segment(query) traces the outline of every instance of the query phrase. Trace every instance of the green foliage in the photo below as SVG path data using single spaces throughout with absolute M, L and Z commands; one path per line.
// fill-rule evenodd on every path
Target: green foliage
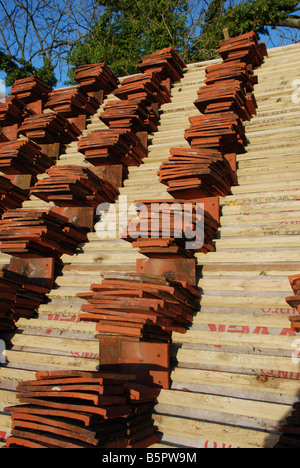
M 187 61 L 189 62 L 209 60 L 218 57 L 217 47 L 223 37 L 224 19 L 224 8 L 225 0 L 211 0 L 204 17 L 201 34 L 192 41 L 190 48 L 190 55 Z
M 275 27 L 279 25 L 280 21 L 286 19 L 290 13 L 294 11 L 298 4 L 298 0 L 249 0 L 246 2 L 242 2 L 238 5 L 234 7 L 230 5 L 226 10 L 225 19 L 225 24 L 232 36 L 255 30 L 258 34 L 268 34 L 268 27 Z
M 231 38 L 251 31 L 255 31 L 259 37 L 260 34 L 269 34 L 269 27 L 274 28 L 279 25 L 281 21 L 287 18 L 290 13 L 294 12 L 299 3 L 298 0 L 249 0 L 245 1 L 241 0 L 238 4 L 230 2 L 225 8 L 225 0 L 212 0 L 206 13 L 201 33 L 199 37 L 194 41 L 190 50 L 193 54 L 191 58 L 198 61 L 207 60 L 218 57 L 217 49 L 220 41 L 224 39 L 223 33 L 223 29 L 228 28 Z
M 16 60 L 16 58 L 4 53 L 3 51 L 0 51 L 0 69 L 6 73 L 5 82 L 6 86 L 12 86 L 15 80 L 35 75 L 39 76 L 44 82 L 50 86 L 54 87 L 57 83 L 54 72 L 55 67 L 53 66 L 48 58 L 44 58 L 44 62 L 42 67 L 38 69 L 30 63 L 23 60 Z
M 188 6 L 186 0 L 142 0 L 108 0 L 100 3 L 105 7 L 105 11 L 90 33 L 73 49 L 69 61 L 75 68 L 86 63 L 104 62 L 119 76 L 137 72 L 136 65 L 140 58 L 144 55 L 166 47 L 172 46 L 178 50 L 183 46 L 186 23 L 185 12 Z

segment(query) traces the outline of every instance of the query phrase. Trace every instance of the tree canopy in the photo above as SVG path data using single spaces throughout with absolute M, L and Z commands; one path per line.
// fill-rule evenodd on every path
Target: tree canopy
M 72 71 L 77 67 L 87 63 L 104 62 L 119 76 L 135 73 L 138 60 L 144 55 L 168 46 L 173 46 L 187 63 L 210 59 L 216 56 L 218 43 L 223 37 L 223 29 L 227 27 L 232 37 L 253 30 L 260 34 L 269 34 L 272 29 L 290 34 L 289 42 L 298 41 L 300 28 L 300 3 L 296 0 L 102 0 L 0 0 L 0 69 L 6 73 L 6 84 L 11 85 L 15 79 L 35 74 L 54 87 L 62 71 L 69 69 L 69 80 L 72 80 Z

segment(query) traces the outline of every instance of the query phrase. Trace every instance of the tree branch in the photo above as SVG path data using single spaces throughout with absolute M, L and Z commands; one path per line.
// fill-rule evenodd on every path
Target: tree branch
M 279 21 L 279 26 L 281 26 L 291 28 L 295 28 L 300 30 L 300 17 L 296 16 L 288 16 L 287 18 Z

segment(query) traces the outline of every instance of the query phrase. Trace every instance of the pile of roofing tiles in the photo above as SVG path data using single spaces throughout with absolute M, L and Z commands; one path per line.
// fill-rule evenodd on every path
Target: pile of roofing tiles
M 159 122 L 159 106 L 171 100 L 170 84 L 183 76 L 184 63 L 172 48 L 167 48 L 143 58 L 137 66 L 143 73 L 124 79 L 118 89 L 113 94 L 121 99 L 108 101 L 99 117 L 109 128 L 109 131 L 103 130 L 94 132 L 80 140 L 77 149 L 85 155 L 86 160 L 96 165 L 107 164 L 121 164 L 126 168 L 132 165 L 140 165 L 147 152 L 146 145 L 141 144 L 139 132 L 153 133 L 157 131 Z
M 157 103 L 160 105 L 170 102 L 171 95 L 170 91 L 162 82 L 157 73 L 154 72 L 150 74 L 140 74 L 130 77 L 123 79 L 121 86 L 112 93 L 122 100 L 135 99 L 140 99 L 146 101 L 149 105 L 152 103 Z
M 244 153 L 247 140 L 245 134 L 245 130 L 241 120 L 236 115 L 234 112 L 226 112 L 222 113 L 215 113 L 207 115 L 200 115 L 189 118 L 191 125 L 185 132 L 185 138 L 189 143 L 192 148 L 212 148 L 220 150 L 225 154 L 232 153 Z
M 27 138 L 0 143 L 0 170 L 6 174 L 31 174 L 34 176 L 43 173 L 54 164 L 54 161 L 41 151 L 41 147 Z
M 89 96 L 82 90 L 80 86 L 71 86 L 71 87 L 56 89 L 52 91 L 46 104 L 45 108 L 54 110 L 53 111 L 65 116 L 66 118 L 71 117 L 77 116 L 82 114 L 87 115 L 93 115 L 99 106 L 99 102 L 91 96 Z
M 25 200 L 27 200 L 28 196 L 26 191 L 18 187 L 14 184 L 7 178 L 3 176 L 0 176 L 0 216 L 6 211 L 10 209 L 20 208 Z
M 52 113 L 45 113 L 27 117 L 20 126 L 18 130 L 18 135 L 23 135 L 28 138 L 39 144 L 50 144 L 59 142 L 63 144 L 67 144 L 78 139 L 81 132 L 76 125 L 69 121 L 61 114 L 50 112 Z
M 103 111 L 100 115 L 100 119 L 109 127 L 112 129 L 120 128 L 131 129 L 135 132 L 140 132 L 145 131 L 151 133 L 156 132 L 159 120 L 158 116 L 143 102 L 139 99 L 128 99 L 130 100 L 118 101 L 108 101 L 106 105 L 104 106 Z
M 14 329 L 15 323 L 14 313 L 13 309 L 16 303 L 18 288 L 22 285 L 22 281 L 20 277 L 17 273 L 12 272 L 4 266 L 0 266 L 0 293 L 1 297 L 0 310 L 0 331 L 10 331 Z
M 191 150 L 184 150 L 175 147 L 170 150 L 171 156 L 167 162 L 162 164 L 158 172 L 161 182 L 168 186 L 168 191 L 174 196 L 181 196 L 188 199 L 219 195 L 225 196 L 231 193 L 231 187 L 236 184 L 236 165 L 234 161 L 236 155 L 246 151 L 247 140 L 243 122 L 251 119 L 257 106 L 253 92 L 254 86 L 257 82 L 257 78 L 253 73 L 253 68 L 263 62 L 265 52 L 264 47 L 258 44 L 256 36 L 253 32 L 220 43 L 219 51 L 224 62 L 206 68 L 206 85 L 201 87 L 198 92 L 198 98 L 194 103 L 202 114 L 189 118 L 190 126 L 185 132 L 185 138 L 191 146 Z
M 19 382 L 17 388 L 20 405 L 5 408 L 5 411 L 12 414 L 12 431 L 6 442 L 5 448 L 139 448 L 146 448 L 156 443 L 158 439 L 152 417 L 152 409 L 160 390 L 134 383 L 134 375 L 75 371 L 66 371 L 37 372 L 35 380 Z
M 278 430 L 281 434 L 277 443 L 273 448 L 300 448 L 300 402 L 293 403 L 293 409 L 290 415 L 286 417 L 286 424 L 278 426 Z
M 294 294 L 293 296 L 289 296 L 285 298 L 286 302 L 290 305 L 291 308 L 296 309 L 299 314 L 300 314 L 300 275 L 294 275 L 289 277 L 289 281 Z M 298 316 L 291 316 L 289 319 L 291 323 L 291 327 L 293 331 L 299 332 L 300 330 L 300 315 Z
M 170 148 L 171 157 L 166 162 L 162 163 L 158 174 L 160 182 L 168 186 L 168 192 L 176 198 L 176 194 L 181 191 L 194 191 L 196 197 L 226 196 L 230 191 L 235 182 L 235 174 L 228 161 L 219 150 L 211 148 Z
M 192 322 L 193 314 L 198 307 L 197 301 L 200 297 L 199 291 L 185 282 L 162 279 L 164 278 L 133 273 L 125 274 L 111 273 L 105 274 L 101 284 L 92 284 L 90 288 L 91 292 L 76 294 L 81 298 L 87 300 L 88 304 L 83 304 L 81 308 L 83 313 L 78 316 L 81 321 L 93 321 L 97 323 L 96 328 L 102 335 L 116 335 L 126 339 L 151 342 L 170 342 L 172 330 L 181 333 L 186 333 L 186 326 Z
M 0 294 L 1 298 L 0 307 L 0 331 L 12 331 L 16 328 L 15 324 L 20 317 L 33 317 L 38 307 L 44 300 L 46 295 L 50 289 L 37 283 L 36 280 L 28 278 L 27 276 L 16 272 L 15 259 L 12 258 L 9 265 L 2 265 L 0 268 Z
M 171 47 L 151 54 L 141 59 L 137 66 L 142 73 L 136 76 L 127 78 L 123 81 L 121 85 L 114 93 L 122 101 L 109 101 L 104 108 L 104 112 L 100 115 L 100 119 L 105 123 L 112 128 L 131 128 L 137 131 L 155 132 L 160 118 L 154 110 L 152 105 L 155 103 L 159 105 L 170 101 L 170 88 L 165 84 L 165 80 L 169 79 L 171 83 L 177 81 L 183 76 L 183 70 L 186 66 L 176 52 Z
M 228 39 L 220 42 L 218 50 L 219 54 L 225 63 L 238 60 L 254 67 L 260 66 L 263 63 L 266 52 L 265 46 L 263 43 L 259 45 L 256 34 L 254 31 L 236 37 Z
M 101 179 L 88 168 L 83 168 L 79 166 L 68 165 L 62 166 L 54 166 L 46 171 L 49 177 L 40 180 L 31 188 L 30 193 L 35 196 L 47 202 L 53 202 L 58 206 L 91 206 L 95 208 L 101 203 L 107 202 L 113 203 L 117 194 L 117 190 L 108 182 Z
M 24 258 L 45 257 L 51 257 L 57 259 L 63 254 L 73 255 L 79 243 L 86 242 L 86 233 L 81 229 L 69 222 L 68 219 L 50 210 L 40 209 L 16 209 L 6 211 L 3 215 L 0 221 L 0 250 L 5 253 Z
M 51 93 L 51 88 L 45 84 L 43 80 L 34 75 L 20 79 L 15 81 L 10 92 L 11 95 L 16 97 L 22 102 L 26 104 L 39 100 L 46 102 L 50 93 Z
M 80 83 L 80 88 L 87 93 L 95 92 L 100 90 L 104 90 L 104 94 L 108 94 L 118 87 L 119 81 L 116 75 L 107 67 L 105 63 L 97 63 L 95 64 L 89 64 L 78 67 L 75 71 L 74 77 L 76 82 Z
M 214 247 L 212 242 L 218 227 L 218 222 L 206 211 L 202 208 L 200 204 L 178 200 L 174 201 L 166 200 L 145 200 L 134 203 L 138 212 L 138 217 L 130 222 L 122 237 L 129 242 L 131 242 L 134 248 L 139 248 L 139 252 L 147 257 L 160 258 L 193 258 L 196 252 L 202 252 L 213 251 Z
M 78 151 L 85 155 L 85 160 L 95 165 L 107 165 L 122 164 L 125 169 L 129 166 L 139 166 L 144 158 L 147 156 L 147 148 L 142 144 L 140 139 L 133 130 L 116 128 L 117 129 L 100 130 L 93 132 L 81 138 L 78 143 Z
M 17 138 L 17 131 L 24 119 L 42 111 L 43 105 L 48 98 L 48 94 L 51 92 L 51 88 L 46 85 L 42 80 L 35 76 L 29 77 L 15 81 L 10 92 L 10 96 L 5 98 L 4 102 L 0 103 L 0 126 L 2 130 L 1 133 L 6 135 L 9 140 Z M 17 127 L 11 132 L 9 128 Z M 39 106 L 35 107 L 37 102 L 40 102 Z
M 5 98 L 5 102 L 0 102 L 0 126 L 3 127 L 9 126 L 20 122 L 28 113 L 24 104 L 16 97 L 13 96 Z
M 138 63 L 137 67 L 142 73 L 149 74 L 156 73 L 159 78 L 163 81 L 168 78 L 173 82 L 179 81 L 183 76 L 183 69 L 187 67 L 184 62 L 172 47 L 169 47 L 147 55 L 142 58 Z

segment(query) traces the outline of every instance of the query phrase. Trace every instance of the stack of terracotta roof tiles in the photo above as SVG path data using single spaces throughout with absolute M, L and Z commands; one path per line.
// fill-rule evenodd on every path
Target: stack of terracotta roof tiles
M 139 166 L 147 155 L 147 149 L 143 145 L 139 137 L 131 129 L 111 129 L 107 130 L 99 130 L 91 133 L 86 136 L 81 138 L 78 143 L 78 151 L 85 155 L 85 160 L 95 165 L 105 165 L 122 164 L 125 169 L 129 166 Z
M 279 440 L 273 448 L 300 448 L 300 402 L 293 403 L 293 409 L 290 415 L 286 417 L 286 425 L 279 425 L 278 429 L 281 433 Z
M 53 111 L 65 116 L 66 118 L 71 117 L 77 116 L 81 114 L 90 115 L 94 114 L 97 109 L 99 105 L 98 101 L 91 96 L 89 96 L 82 90 L 80 86 L 71 86 L 71 87 L 56 89 L 52 91 L 46 104 L 45 107 L 53 110 Z
M 198 91 L 198 98 L 194 103 L 201 113 L 205 114 L 209 114 L 217 112 L 223 112 L 232 111 L 244 121 L 250 121 L 253 111 L 253 106 L 250 107 L 243 85 L 239 80 L 227 79 L 212 84 L 208 84 L 202 87 Z
M 190 126 L 185 132 L 185 137 L 192 149 L 170 148 L 171 156 L 167 162 L 162 164 L 158 173 L 161 182 L 168 186 L 168 190 L 174 197 L 179 196 L 188 199 L 216 196 L 225 196 L 231 193 L 231 187 L 236 184 L 236 155 L 246 151 L 247 140 L 243 122 L 251 119 L 252 115 L 256 113 L 257 104 L 253 93 L 254 86 L 257 82 L 257 77 L 253 73 L 253 68 L 261 63 L 264 59 L 262 46 L 258 45 L 255 33 L 250 33 L 222 42 L 219 50 L 223 59 L 223 63 L 211 66 L 206 68 L 206 85 L 201 87 L 198 92 L 198 99 L 193 103 L 203 115 L 196 116 L 189 118 Z
M 0 102 L 0 127 L 19 123 L 27 115 L 27 111 L 23 103 L 17 98 L 12 96 L 13 97 L 7 97 L 4 102 Z
M 208 85 L 214 84 L 220 81 L 229 80 L 237 80 L 241 82 L 247 92 L 251 92 L 254 90 L 254 86 L 258 83 L 257 75 L 254 75 L 247 64 L 239 60 L 235 60 L 227 63 L 221 62 L 223 63 L 210 66 L 205 69 L 206 76 L 205 83 Z
M 160 105 L 170 102 L 171 94 L 167 87 L 162 83 L 157 74 L 155 72 L 151 74 L 140 74 L 130 77 L 123 79 L 121 86 L 112 93 L 122 100 L 133 99 L 139 99 L 147 101 L 149 104 L 153 103 L 157 103 Z
M 15 81 L 12 88 L 10 92 L 11 95 L 16 97 L 22 102 L 26 104 L 39 100 L 44 102 L 48 100 L 48 96 L 51 92 L 51 88 L 44 83 L 41 79 L 34 75 L 29 77 L 23 78 Z
M 20 405 L 5 408 L 5 411 L 12 414 L 12 430 L 4 448 L 146 448 L 156 443 L 158 439 L 152 417 L 152 409 L 160 390 L 135 383 L 133 375 L 73 371 L 63 371 L 37 372 L 35 380 L 19 382 L 17 388 Z
M 236 115 L 234 112 L 223 112 L 219 113 L 214 113 L 207 115 L 200 115 L 189 118 L 191 125 L 185 132 L 185 137 L 192 148 L 214 148 L 219 150 L 226 154 L 236 153 L 237 154 L 245 152 L 245 145 L 248 143 L 245 135 L 245 130 L 241 120 Z
M 0 176 L 0 215 L 2 215 L 5 211 L 16 208 L 20 208 L 23 202 L 28 199 L 28 195 L 26 191 L 20 188 L 15 185 L 7 178 L 3 176 Z
M 173 82 L 179 81 L 183 76 L 183 69 L 186 68 L 186 64 L 184 62 L 172 47 L 169 47 L 145 56 L 138 63 L 137 67 L 142 73 L 149 74 L 156 73 L 162 81 L 168 78 Z
M 17 127 L 21 124 L 25 117 L 27 117 L 29 112 L 25 105 L 16 97 L 13 96 L 5 98 L 5 102 L 0 102 L 0 122 L 1 132 L 6 135 L 7 139 L 12 139 L 9 133 L 6 132 L 13 128 L 13 135 L 15 138 L 17 130 L 13 127 L 17 126 Z M 5 136 L 0 140 L 5 141 Z
M 0 269 L 0 331 L 10 331 L 14 330 L 16 321 L 21 317 L 33 317 L 38 307 L 45 300 L 45 295 L 49 292 L 49 288 L 44 287 L 38 284 L 33 280 L 29 280 L 27 276 L 18 273 L 13 270 L 11 265 L 2 265 Z
M 180 200 L 171 201 L 169 200 L 147 200 L 135 202 L 136 209 L 139 213 L 137 218 L 131 221 L 122 236 L 126 240 L 132 243 L 133 247 L 138 248 L 140 253 L 151 258 L 193 258 L 196 252 L 201 252 L 214 251 L 213 240 L 218 227 L 218 222 L 206 211 L 199 204 Z
M 108 94 L 117 88 L 119 81 L 115 74 L 107 67 L 105 63 L 97 63 L 95 64 L 90 64 L 81 66 L 75 70 L 75 77 L 76 82 L 80 83 L 81 89 L 88 93 L 103 90 L 104 94 Z
M 293 296 L 286 297 L 286 301 L 290 306 L 291 308 L 296 309 L 299 315 L 299 316 L 291 316 L 289 319 L 291 323 L 291 329 L 297 332 L 300 332 L 300 278 L 300 274 L 298 275 L 294 275 L 289 277 L 289 281 L 294 294 Z
M 35 176 L 44 172 L 54 164 L 54 161 L 41 151 L 41 147 L 31 140 L 25 138 L 23 139 L 0 143 L 0 170 L 6 174 L 31 174 Z
M 254 67 L 260 66 L 264 62 L 265 49 L 264 44 L 259 44 L 257 38 L 256 33 L 252 31 L 243 35 L 220 42 L 218 50 L 219 53 L 224 62 L 227 62 L 239 60 L 248 64 Z
M 46 171 L 49 177 L 40 180 L 31 188 L 30 193 L 35 196 L 47 202 L 53 202 L 58 206 L 91 206 L 95 208 L 101 203 L 107 202 L 113 203 L 117 194 L 117 190 L 108 182 L 101 179 L 88 168 L 82 168 L 78 166 L 70 165 L 54 166 Z
M 52 113 L 39 114 L 32 116 L 26 118 L 20 126 L 18 132 L 19 135 L 23 135 L 39 144 L 50 144 L 60 142 L 58 143 L 67 144 L 78 139 L 78 137 L 81 133 L 79 129 L 74 124 L 70 122 L 62 115 L 57 113 L 51 112 Z
M 99 117 L 106 125 L 112 129 L 121 128 L 131 129 L 135 132 L 156 132 L 159 120 L 158 116 L 140 99 L 129 99 L 131 100 L 108 101 Z
M 231 188 L 235 183 L 235 174 L 229 163 L 222 153 L 216 149 L 209 148 L 205 149 L 189 148 L 170 148 L 171 157 L 166 162 L 162 163 L 158 172 L 160 182 L 168 186 L 168 192 L 176 198 L 185 195 L 190 194 L 189 199 L 203 197 L 225 196 L 231 193 Z
M 58 259 L 63 253 L 73 255 L 76 248 L 79 244 L 86 241 L 86 233 L 81 229 L 76 227 L 68 221 L 68 219 L 50 210 L 40 209 L 17 209 L 5 211 L 0 222 L 0 251 L 13 255 L 17 257 L 31 258 L 38 257 L 52 257 Z
M 237 88 L 237 83 L 240 83 L 240 92 L 239 90 L 240 99 L 245 103 L 237 108 L 239 115 L 242 120 L 250 120 L 251 116 L 256 114 L 257 103 L 254 94 L 253 95 L 254 85 L 258 83 L 257 76 L 249 69 L 249 65 L 243 62 L 237 61 L 229 62 L 211 66 L 206 68 L 206 78 L 205 82 L 208 87 L 217 86 L 214 88 L 209 88 L 211 91 L 218 92 L 218 86 L 223 87 L 224 85 L 232 82 Z M 211 102 L 208 105 L 205 110 L 208 112 L 213 110 L 219 104 Z M 198 93 L 199 97 L 205 91 L 205 87 L 201 87 Z M 209 99 L 213 99 L 211 95 Z M 227 99 L 229 102 L 229 98 L 227 95 Z
M 19 274 L 13 272 L 8 269 L 7 266 L 1 266 L 0 269 L 0 328 L 1 331 L 10 331 L 14 329 L 15 325 L 15 318 L 13 309 L 16 303 L 18 290 L 22 285 L 22 280 Z
M 186 333 L 186 326 L 192 322 L 193 314 L 198 307 L 197 301 L 200 297 L 199 291 L 185 282 L 167 280 L 159 277 L 133 273 L 124 275 L 116 273 L 105 274 L 101 284 L 92 284 L 90 288 L 91 292 L 76 294 L 81 298 L 87 300 L 88 304 L 83 304 L 81 309 L 83 313 L 78 316 L 81 321 L 93 321 L 97 323 L 96 328 L 101 334 L 116 335 L 123 339 L 153 342 L 170 342 L 172 330 L 181 333 Z

